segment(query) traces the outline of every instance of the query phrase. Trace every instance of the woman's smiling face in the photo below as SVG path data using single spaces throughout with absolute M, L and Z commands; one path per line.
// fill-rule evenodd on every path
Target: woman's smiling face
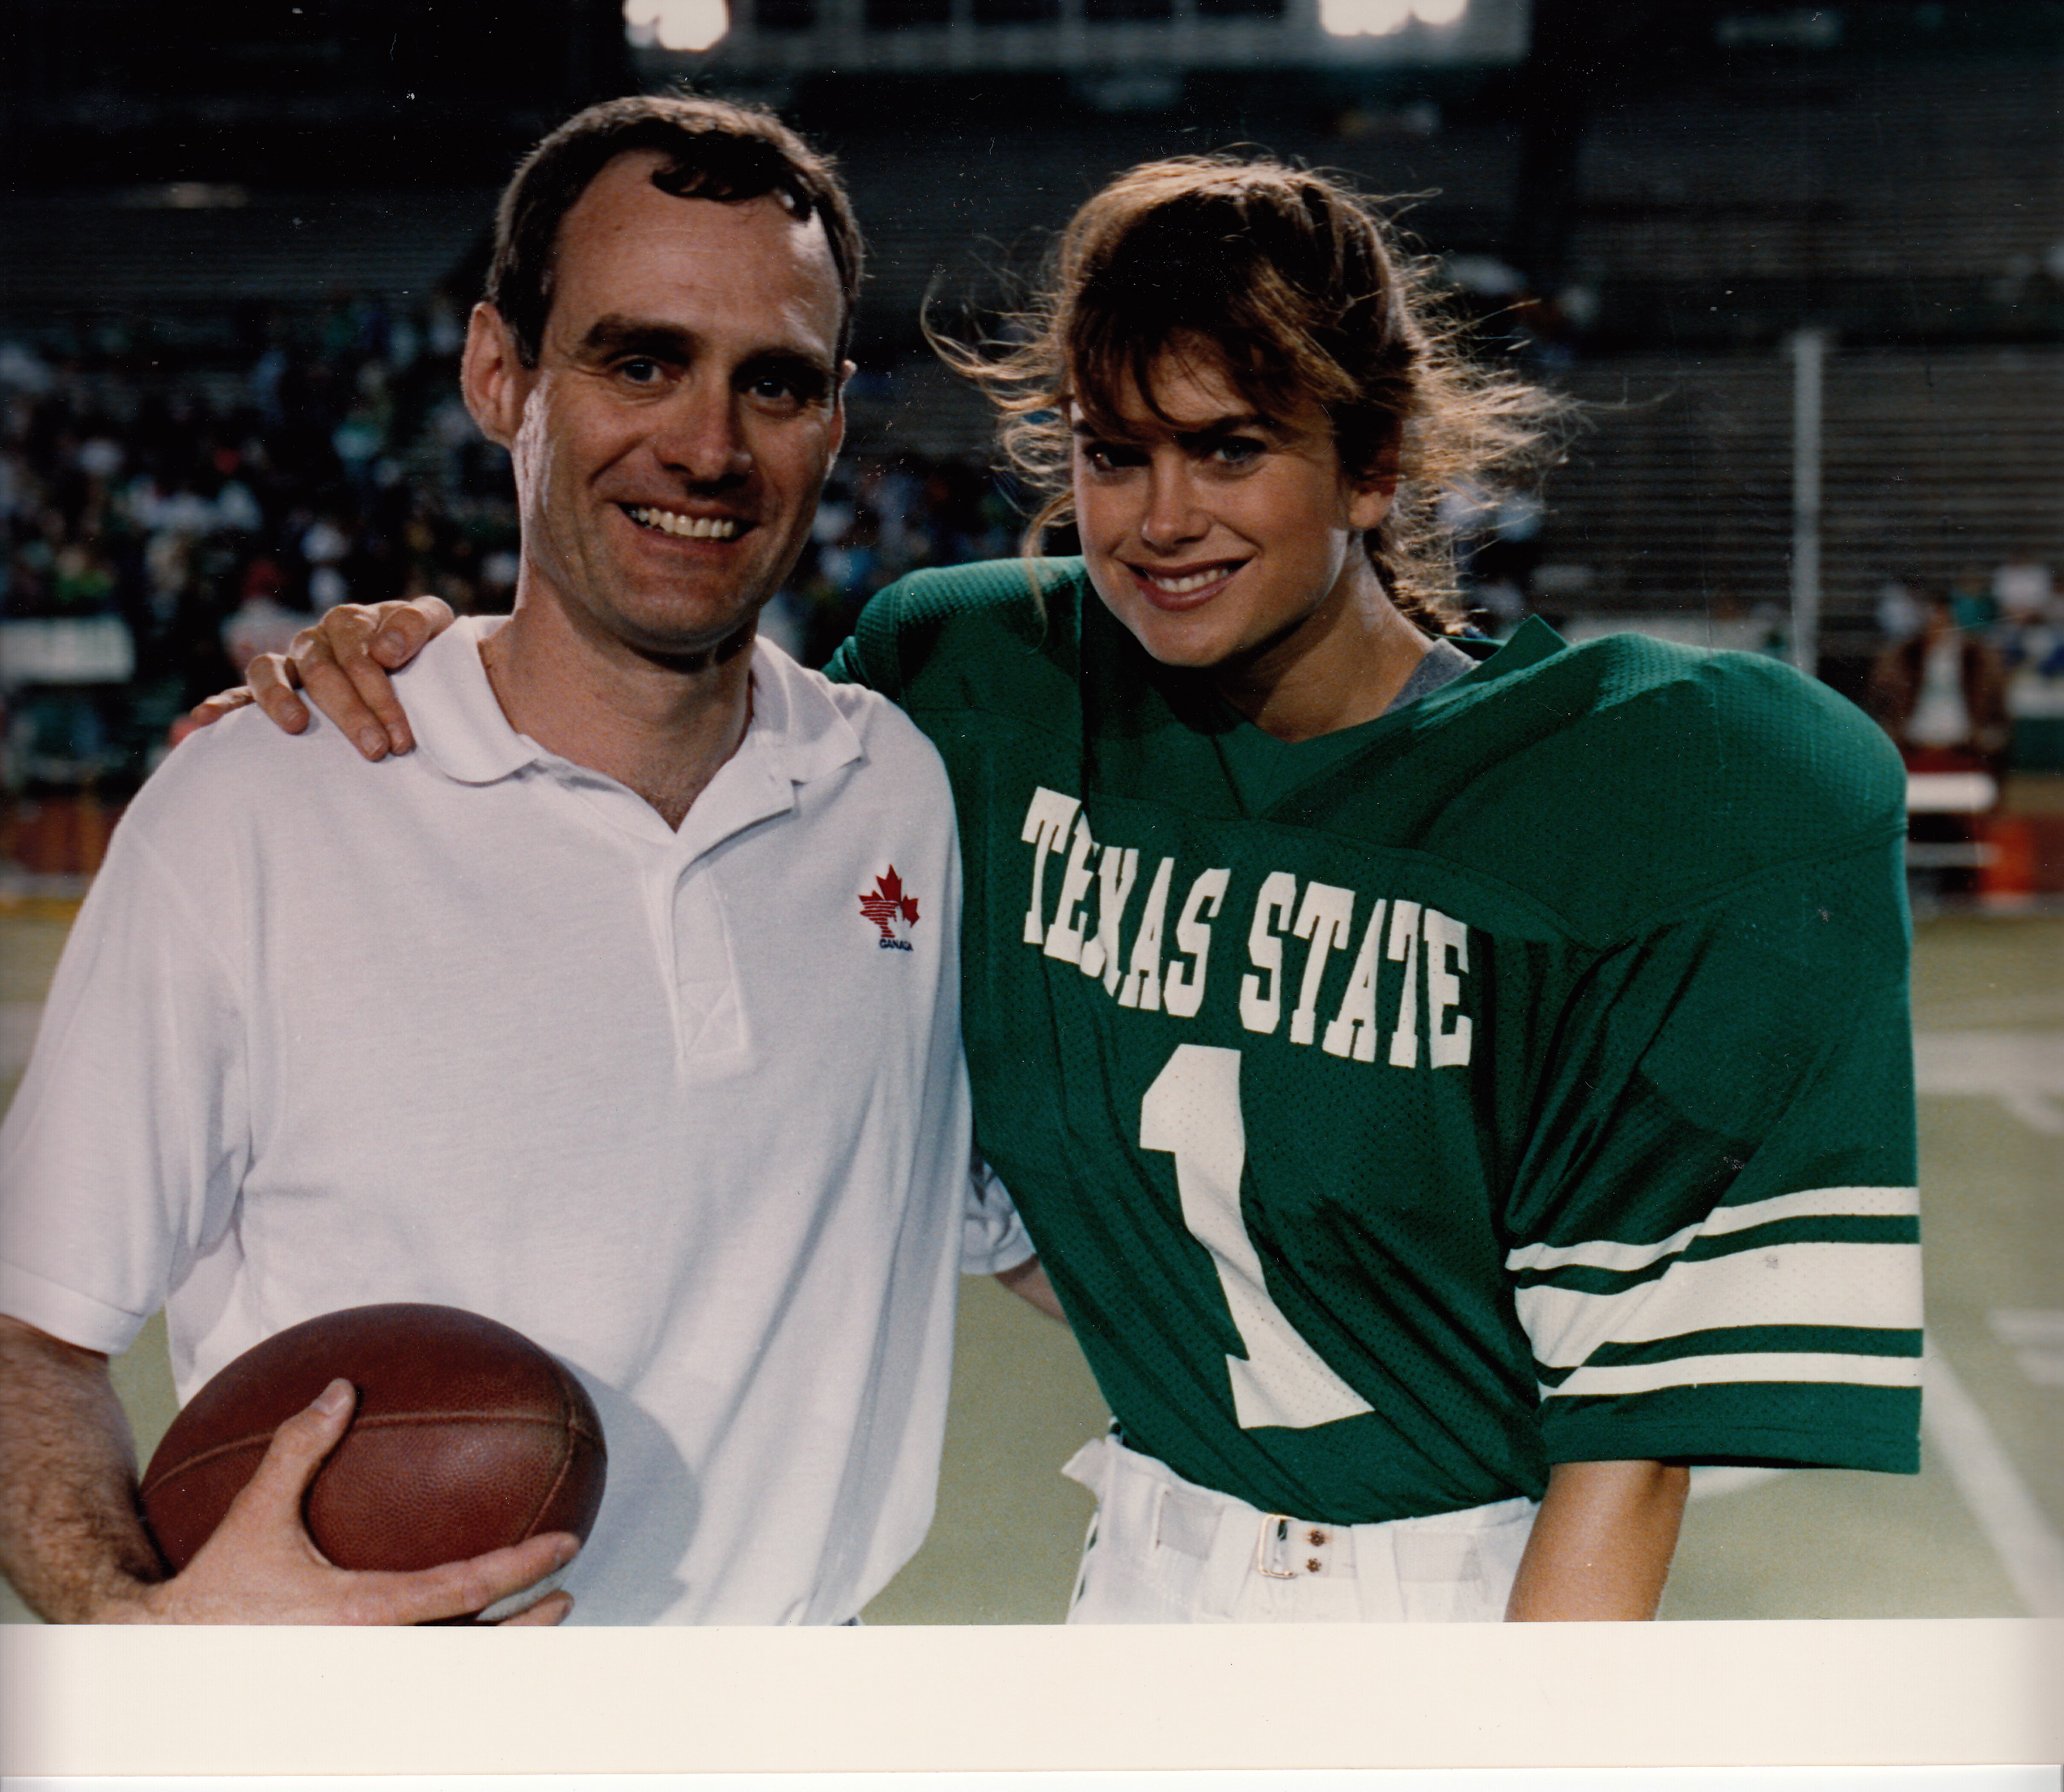
M 1307 399 L 1281 415 L 1261 416 L 1207 352 L 1164 354 L 1151 373 L 1159 413 L 1129 384 L 1106 430 L 1075 412 L 1072 478 L 1075 509 L 1089 574 L 1105 603 L 1157 661 L 1187 669 L 1234 668 L 1314 630 L 1322 634 L 1372 576 L 1360 537 L 1389 512 L 1392 481 L 1356 484 L 1345 475 L 1326 415 Z

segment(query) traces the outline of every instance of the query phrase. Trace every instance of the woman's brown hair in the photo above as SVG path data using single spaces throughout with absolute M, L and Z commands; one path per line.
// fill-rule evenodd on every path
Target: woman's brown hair
M 1237 392 L 1263 416 L 1284 416 L 1286 392 L 1314 401 L 1328 415 L 1344 474 L 1358 484 L 1395 474 L 1398 492 L 1386 519 L 1364 537 L 1370 560 L 1398 606 L 1437 633 L 1461 626 L 1451 538 L 1438 514 L 1441 490 L 1461 481 L 1512 474 L 1542 457 L 1548 425 L 1564 402 L 1516 378 L 1475 366 L 1457 347 L 1458 327 L 1440 313 L 1425 264 L 1403 253 L 1375 206 L 1333 177 L 1267 161 L 1223 155 L 1150 162 L 1119 176 L 1081 208 L 1056 243 L 1039 297 L 1008 321 L 1005 340 L 976 346 L 933 336 L 947 363 L 984 387 L 1001 412 L 1001 444 L 1012 468 L 1043 501 L 1026 530 L 1026 552 L 1035 553 L 1046 529 L 1070 518 L 1071 415 L 1111 428 L 1130 390 L 1159 413 L 1151 376 L 1165 356 L 1220 367 Z

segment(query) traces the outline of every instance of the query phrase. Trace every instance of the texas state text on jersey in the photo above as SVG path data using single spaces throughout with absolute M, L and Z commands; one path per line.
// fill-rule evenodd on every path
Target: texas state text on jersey
M 881 595 L 834 669 L 896 697 L 938 744 L 953 778 L 967 865 L 966 1032 L 983 1149 L 1014 1194 L 1129 1443 L 1263 1509 L 1349 1524 L 1423 1515 L 1541 1490 L 1552 1460 L 1649 1458 L 1914 1467 L 1920 1326 L 1898 765 L 1873 728 L 1839 700 L 1772 663 L 1623 637 L 1571 650 L 1536 623 L 1445 689 L 1360 729 L 1289 745 L 1254 729 L 1193 678 L 1155 666 L 1102 611 L 1072 561 L 919 574 Z

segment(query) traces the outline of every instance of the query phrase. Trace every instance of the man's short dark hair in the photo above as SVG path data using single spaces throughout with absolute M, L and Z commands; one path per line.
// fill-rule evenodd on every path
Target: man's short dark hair
M 650 150 L 666 158 L 651 176 L 656 188 L 675 197 L 739 202 L 773 194 L 799 222 L 821 218 L 839 278 L 843 298 L 836 353 L 842 362 L 850 345 L 863 256 L 862 240 L 850 201 L 831 161 L 766 110 L 702 96 L 639 95 L 615 99 L 586 108 L 559 126 L 528 152 L 501 197 L 497 213 L 494 251 L 484 294 L 510 330 L 523 364 L 536 366 L 552 300 L 559 232 L 565 217 L 602 171 L 622 154 Z

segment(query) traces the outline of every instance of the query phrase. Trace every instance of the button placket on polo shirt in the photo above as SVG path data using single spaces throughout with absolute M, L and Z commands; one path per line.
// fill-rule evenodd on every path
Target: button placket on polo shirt
M 694 867 L 697 850 L 678 835 L 644 798 L 611 777 L 539 749 L 535 766 L 586 830 L 601 837 L 604 852 L 628 869 L 612 873 L 597 864 L 597 876 L 618 879 L 617 887 L 636 900 L 641 915 L 654 991 L 666 1012 L 677 1064 L 684 1061 L 708 1017 L 713 996 L 700 990 L 684 993 L 676 908 L 678 892 Z
M 751 1050 L 751 1026 L 740 978 L 719 847 L 745 830 L 797 809 L 797 786 L 860 756 L 852 731 L 819 693 L 803 692 L 823 712 L 799 738 L 793 725 L 797 695 L 788 686 L 802 675 L 790 670 L 767 679 L 757 663 L 753 672 L 754 714 L 738 750 L 717 771 L 675 830 L 637 793 L 607 776 L 554 755 L 522 737 L 535 762 L 593 822 L 600 822 L 633 858 L 660 987 L 671 1021 L 678 1067 L 706 1069 L 713 1061 Z M 776 882 L 754 898 L 762 907 L 777 899 L 782 886 Z
M 678 1064 L 702 1070 L 750 1050 L 751 1038 L 723 869 L 730 856 L 717 850 L 748 829 L 794 811 L 793 784 L 776 769 L 763 733 L 755 729 L 712 780 L 667 844 L 663 909 L 670 991 L 675 1016 Z M 765 901 L 775 900 L 779 885 L 765 891 Z
M 675 1009 L 677 1057 L 681 1062 L 717 1057 L 743 1050 L 746 1043 L 736 962 L 728 919 L 715 870 L 705 854 L 675 870 L 667 898 L 670 916 L 669 941 Z

